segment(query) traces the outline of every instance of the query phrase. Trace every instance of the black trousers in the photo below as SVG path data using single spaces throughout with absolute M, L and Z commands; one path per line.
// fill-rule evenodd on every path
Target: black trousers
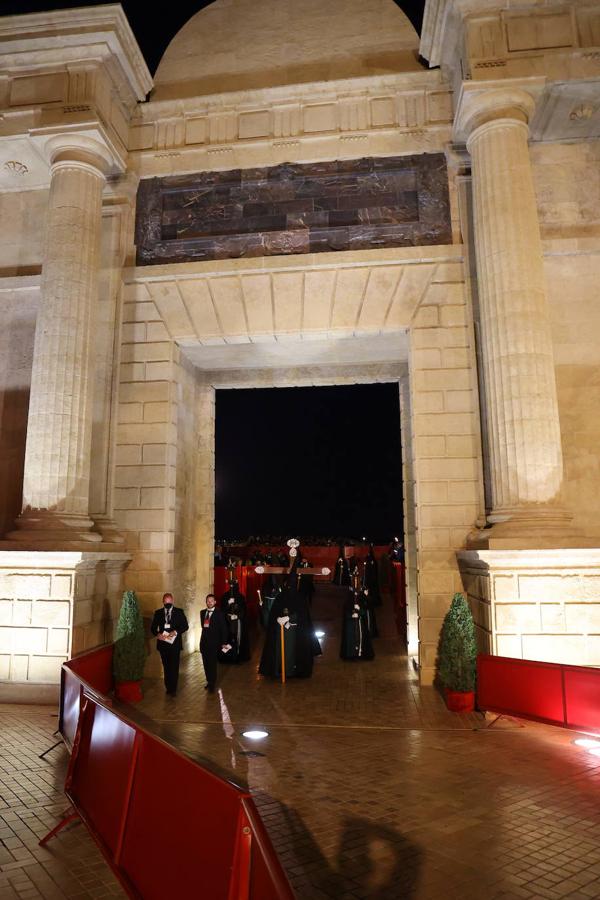
M 205 650 L 201 652 L 205 674 L 209 688 L 214 688 L 215 686 L 217 675 L 217 654 L 216 650 L 210 651 Z
M 179 671 L 180 655 L 180 648 L 169 645 L 160 641 L 158 647 L 163 667 L 165 688 L 168 693 L 175 693 L 177 689 Z

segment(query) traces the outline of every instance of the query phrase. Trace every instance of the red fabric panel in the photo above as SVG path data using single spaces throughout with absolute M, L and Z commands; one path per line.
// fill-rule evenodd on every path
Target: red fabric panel
M 206 897 L 215 900 L 227 900 L 236 839 L 239 810 L 239 793 L 236 788 L 177 753 L 170 747 L 143 733 L 121 861 L 122 869 L 144 900 L 162 900 L 166 898 Z M 274 894 L 266 892 L 263 897 L 276 899 Z
M 113 690 L 112 664 L 113 644 L 107 644 L 76 657 L 69 661 L 67 666 L 92 688 L 102 694 L 107 695 Z
M 564 674 L 566 718 L 566 727 L 586 729 L 600 732 L 600 668 L 574 667 L 563 666 Z
M 477 700 L 480 709 L 487 709 L 562 725 L 564 720 L 561 665 L 480 654 L 478 658 Z
M 81 729 L 81 739 L 69 794 L 95 836 L 100 839 L 112 856 L 115 852 L 126 800 L 126 789 L 132 761 L 132 753 L 135 736 L 135 727 L 128 725 L 109 710 L 97 705 L 88 698 Z

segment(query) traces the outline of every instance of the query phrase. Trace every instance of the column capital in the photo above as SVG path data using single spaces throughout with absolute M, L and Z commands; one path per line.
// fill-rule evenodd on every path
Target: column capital
M 454 124 L 454 141 L 459 144 L 468 143 L 473 134 L 481 127 L 500 120 L 511 120 L 528 126 L 535 111 L 537 99 L 543 88 L 543 79 L 531 79 L 532 83 L 522 84 L 510 84 L 500 82 L 486 85 L 479 83 L 463 83 L 458 99 Z
M 93 126 L 89 128 L 68 130 L 56 129 L 39 129 L 30 131 L 30 138 L 48 164 L 51 172 L 57 167 L 65 163 L 81 164 L 82 167 L 95 170 L 105 178 L 119 176 L 126 172 L 126 162 L 123 155 L 102 128 Z
M 93 138 L 80 134 L 53 135 L 47 142 L 44 149 L 52 175 L 57 169 L 70 165 L 83 168 L 105 179 L 111 169 L 112 163 L 111 155 L 106 146 Z

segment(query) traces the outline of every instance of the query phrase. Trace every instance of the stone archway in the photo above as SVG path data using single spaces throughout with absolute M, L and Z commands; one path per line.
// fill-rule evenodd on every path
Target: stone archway
M 115 517 L 138 550 L 125 577 L 151 606 L 160 591 L 180 579 L 184 596 L 204 596 L 210 582 L 206 549 L 190 556 L 190 547 L 213 547 L 213 497 L 211 443 L 215 386 L 258 386 L 396 380 L 401 385 L 409 584 L 412 634 L 418 629 L 421 679 L 432 681 L 440 625 L 453 592 L 462 588 L 455 556 L 482 511 L 481 462 L 472 327 L 459 245 L 319 254 L 317 266 L 313 257 L 279 257 L 142 267 L 131 270 L 125 287 L 120 426 L 118 434 Z M 183 527 L 181 486 L 195 477 L 200 491 L 195 527 Z M 199 449 L 193 476 L 191 470 L 194 446 Z M 481 620 L 482 644 L 487 641 L 486 623 Z M 199 565 L 179 562 L 199 558 Z

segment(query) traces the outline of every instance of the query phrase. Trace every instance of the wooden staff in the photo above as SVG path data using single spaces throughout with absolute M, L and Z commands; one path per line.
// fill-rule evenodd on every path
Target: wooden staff
M 284 685 L 286 680 L 285 675 L 285 647 L 284 628 L 284 624 L 280 624 L 281 634 L 281 681 Z

